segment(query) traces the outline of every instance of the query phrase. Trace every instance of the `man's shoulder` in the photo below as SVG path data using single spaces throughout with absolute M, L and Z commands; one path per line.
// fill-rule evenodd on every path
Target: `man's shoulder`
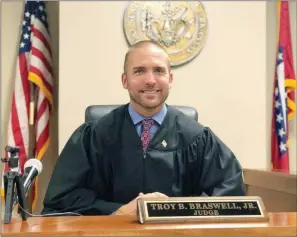
M 181 111 L 171 106 L 168 106 L 168 110 L 170 117 L 170 121 L 169 123 L 175 127 L 175 132 L 177 132 L 187 140 L 192 140 L 196 138 L 204 132 L 206 128 L 200 123 L 193 118 L 190 117 Z
M 175 121 L 173 122 L 181 126 L 182 126 L 183 129 L 198 129 L 198 130 L 203 128 L 203 125 L 202 125 L 197 121 L 193 118 L 185 114 L 185 113 L 178 109 L 174 107 L 169 105 L 168 108 L 168 112 L 170 116 L 171 121 Z

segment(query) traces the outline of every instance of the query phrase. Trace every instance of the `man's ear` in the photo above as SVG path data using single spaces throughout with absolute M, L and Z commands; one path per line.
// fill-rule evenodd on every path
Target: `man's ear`
M 123 88 L 127 89 L 127 78 L 125 73 L 122 73 L 121 79 L 122 81 Z

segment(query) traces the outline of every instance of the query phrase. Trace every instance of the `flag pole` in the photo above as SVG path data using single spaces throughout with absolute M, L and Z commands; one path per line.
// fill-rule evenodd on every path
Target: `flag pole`
M 29 121 L 30 128 L 29 133 L 29 144 L 28 159 L 33 158 L 35 155 L 35 138 L 34 134 L 35 134 L 34 128 L 35 112 L 36 91 L 35 92 L 36 88 L 33 82 L 29 80 L 30 88 L 30 102 Z
M 29 119 L 29 123 L 30 125 L 34 125 L 34 111 L 35 105 L 34 107 L 35 103 L 35 89 L 34 85 L 30 80 L 29 84 L 30 82 L 30 106 Z
M 29 80 L 30 88 L 30 98 L 29 117 L 29 142 L 28 159 L 33 158 L 34 158 L 35 154 L 35 129 L 34 131 L 35 110 L 36 92 L 35 90 L 36 88 L 33 82 Z M 33 192 L 32 188 L 28 191 L 28 209 L 31 214 L 32 212 Z

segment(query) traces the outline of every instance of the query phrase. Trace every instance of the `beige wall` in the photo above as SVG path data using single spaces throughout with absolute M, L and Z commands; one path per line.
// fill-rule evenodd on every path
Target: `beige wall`
M 269 168 L 269 149 L 271 106 L 267 108 L 272 96 L 272 87 L 268 90 L 273 78 L 266 68 L 273 72 L 273 61 L 267 66 L 268 56 L 274 60 L 275 38 L 270 45 L 271 30 L 267 28 L 267 18 L 275 15 L 272 8 L 268 8 L 267 3 L 263 1 L 233 1 L 227 2 L 205 1 L 204 5 L 208 15 L 208 38 L 205 48 L 199 56 L 189 63 L 175 70 L 175 79 L 168 103 L 175 104 L 191 105 L 198 109 L 200 122 L 211 127 L 226 144 L 231 147 L 245 168 Z M 60 54 L 59 147 L 60 151 L 75 128 L 83 122 L 85 108 L 91 104 L 124 103 L 128 101 L 127 92 L 121 87 L 120 76 L 122 69 L 123 57 L 127 47 L 122 28 L 122 22 L 123 12 L 126 2 L 91 2 L 87 3 L 79 2 L 60 2 Z M 291 146 L 296 154 L 296 145 Z M 291 157 L 296 161 L 296 155 Z M 84 12 L 88 13 L 79 18 Z M 272 28 L 277 25 L 269 24 Z
M 199 56 L 186 65 L 173 70 L 175 77 L 168 103 L 193 106 L 197 108 L 200 122 L 212 128 L 217 135 L 235 152 L 244 168 L 269 168 L 270 128 L 272 88 L 276 41 L 275 43 L 275 3 L 260 1 L 232 1 L 228 2 L 218 1 L 204 1 L 209 23 L 207 41 L 205 47 Z M 103 104 L 124 103 L 128 102 L 128 93 L 121 87 L 120 77 L 122 70 L 123 58 L 128 46 L 123 33 L 122 24 L 123 11 L 127 2 L 52 2 L 48 4 L 51 30 L 53 39 L 54 65 L 56 74 L 55 115 L 52 121 L 52 144 L 50 150 L 44 160 L 44 171 L 40 177 L 39 194 L 40 198 L 37 211 L 41 208 L 41 203 L 56 157 L 75 128 L 83 122 L 85 108 L 91 104 Z M 23 3 L 19 2 L 2 2 L 1 16 L 2 20 L 1 37 L 1 56 L 2 60 L 1 83 L 1 133 L 2 137 L 1 150 L 5 146 L 6 130 L 14 79 L 15 61 L 19 38 L 19 29 L 22 17 Z M 296 124 L 291 129 L 291 170 L 296 172 Z M 294 52 L 296 52 L 296 2 L 292 10 L 292 33 L 294 41 Z

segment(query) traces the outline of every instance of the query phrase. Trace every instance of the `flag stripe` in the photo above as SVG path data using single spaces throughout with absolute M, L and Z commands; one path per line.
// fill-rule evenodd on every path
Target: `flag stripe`
M 46 61 L 45 65 L 51 65 L 52 61 L 50 57 L 51 57 L 47 49 L 45 48 L 43 43 L 37 38 L 36 37 L 36 41 L 35 43 L 32 47 L 32 54 L 36 55 L 34 51 L 36 50 L 38 54 L 39 53 L 43 55 L 41 56 L 45 58 L 44 61 Z M 48 71 L 50 68 L 51 70 L 51 66 L 47 66 Z
M 34 36 L 36 36 L 43 41 L 46 46 L 47 44 L 47 48 L 50 49 L 50 38 L 48 31 L 45 27 L 43 23 L 38 19 L 36 18 L 34 22 L 33 30 L 34 32 Z M 50 51 L 52 50 L 48 50 Z
M 48 69 L 45 64 L 42 60 L 41 56 L 39 55 L 35 55 L 33 54 L 31 58 L 30 72 L 31 71 L 31 67 L 39 68 L 38 69 L 43 76 L 42 78 L 45 82 L 46 80 L 48 84 L 52 85 L 52 81 L 51 80 L 52 76 L 52 72 L 48 70 Z
M 285 118 L 286 114 L 286 100 L 285 96 L 286 92 L 285 87 L 284 68 L 284 64 L 282 63 L 280 63 L 277 68 L 278 81 L 277 79 L 278 85 L 277 84 L 278 93 L 280 98 L 281 106 L 282 111 L 280 111 L 281 113 L 282 118 Z M 286 119 L 283 120 L 285 129 L 287 128 L 286 123 Z
M 17 145 L 20 149 L 19 160 L 19 167 L 22 174 L 23 172 L 23 166 L 27 157 L 26 150 L 27 150 L 25 146 L 24 139 L 22 138 L 26 138 L 26 134 L 23 135 L 22 131 L 21 130 L 21 124 L 17 115 L 18 114 L 17 109 L 15 98 L 14 94 L 13 96 L 12 105 L 12 112 L 11 121 L 10 121 L 12 125 L 12 134 L 15 146 L 17 143 Z
M 47 71 L 50 76 L 54 75 L 53 74 L 52 69 L 47 59 L 44 55 L 43 52 L 41 52 L 38 48 L 32 47 L 32 58 L 34 59 L 32 63 L 32 65 L 36 65 L 40 60 L 40 63 L 43 63 L 39 66 L 43 69 Z
M 30 73 L 34 74 L 41 79 L 41 82 L 40 83 L 44 84 L 44 85 L 46 88 L 50 93 L 51 94 L 52 94 L 53 88 L 53 86 L 48 83 L 47 80 L 44 79 L 44 75 L 43 74 L 39 69 L 34 66 L 31 66 L 30 69 Z
M 41 42 L 43 46 L 39 48 L 45 47 L 44 51 L 46 49 L 48 51 L 49 57 L 48 56 L 49 60 L 49 62 L 52 57 L 52 53 L 51 48 L 49 42 L 45 39 L 47 38 L 43 36 L 45 35 L 37 28 L 34 28 L 34 35 L 36 38 L 37 39 Z
M 40 124 L 37 128 L 36 133 L 37 141 L 39 138 L 40 134 L 44 129 L 48 123 L 49 115 L 48 111 L 48 107 L 47 104 L 43 104 L 45 105 L 45 108 L 42 114 L 41 113 L 37 113 L 37 123 Z M 38 111 L 42 111 L 43 108 L 40 106 L 38 106 Z M 46 99 L 43 99 L 43 101 L 46 101 Z M 42 103 L 41 104 L 42 106 Z
M 37 106 L 39 107 L 38 108 L 36 120 L 39 120 L 41 117 L 45 112 L 47 108 L 48 104 L 47 105 L 47 100 L 45 99 L 43 99 L 41 104 Z
M 27 61 L 26 56 L 28 55 L 24 54 L 21 54 L 18 58 L 18 62 L 19 70 L 16 71 L 17 75 L 15 87 L 15 91 L 20 95 L 20 99 L 22 94 L 23 94 L 25 102 L 24 100 L 24 104 L 25 103 L 23 106 L 27 108 L 27 113 L 29 117 L 29 106 L 30 94 L 29 83 L 27 79 L 28 71 L 26 61 Z M 22 81 L 20 85 L 19 80 L 21 80 Z M 22 102 L 23 100 L 21 99 L 18 101 Z M 21 87 L 22 85 L 22 89 Z
M 46 87 L 44 82 L 41 77 L 40 77 L 34 73 L 33 72 L 29 72 L 29 80 L 35 83 L 42 91 L 45 96 L 49 101 L 50 105 L 53 105 L 53 96 L 51 92 L 51 90 L 50 90 Z
M 29 110 L 29 85 L 28 81 L 26 77 L 26 73 L 28 73 L 26 65 L 26 55 L 22 54 L 18 59 L 18 65 L 20 70 L 16 70 L 16 79 L 15 88 L 13 94 L 12 106 L 11 117 L 11 129 L 12 127 L 11 133 L 8 134 L 9 140 L 14 140 L 14 144 L 20 147 L 20 159 L 22 159 L 22 164 L 24 163 L 24 159 L 27 159 L 28 151 L 28 147 L 29 143 L 26 139 L 28 138 L 29 134 L 29 129 L 27 126 L 28 122 Z M 21 166 L 21 173 L 23 170 Z
M 48 138 L 49 136 L 49 125 L 50 124 L 46 123 L 46 127 L 42 130 L 41 130 L 37 140 L 36 150 L 37 156 L 38 158 L 38 155 L 43 147 L 43 146 Z

